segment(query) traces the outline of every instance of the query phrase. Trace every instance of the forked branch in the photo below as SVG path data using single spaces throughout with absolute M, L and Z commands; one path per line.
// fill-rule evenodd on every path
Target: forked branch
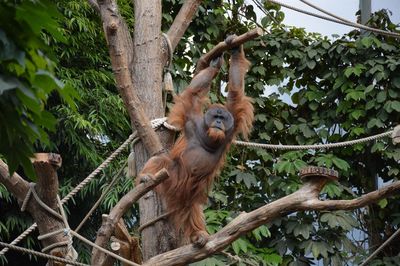
M 101 247 L 105 248 L 111 236 L 114 231 L 115 227 L 123 215 L 128 209 L 132 208 L 132 206 L 137 200 L 164 180 L 169 176 L 167 171 L 165 169 L 161 169 L 155 176 L 151 178 L 147 178 L 148 181 L 144 182 L 137 186 L 125 195 L 121 199 L 113 208 L 110 212 L 108 216 L 103 216 L 103 220 L 102 225 L 98 232 L 95 244 Z M 106 259 L 107 255 L 95 248 L 94 248 L 92 252 L 92 265 L 103 265 Z
M 262 225 L 272 221 L 277 218 L 292 212 L 298 211 L 313 210 L 327 211 L 336 210 L 349 210 L 362 207 L 378 201 L 381 199 L 386 198 L 400 191 L 400 181 L 395 182 L 387 186 L 352 200 L 330 200 L 322 201 L 318 199 L 319 194 L 328 178 L 319 176 L 306 180 L 304 185 L 297 192 L 263 206 L 249 213 L 242 213 L 231 222 L 214 235 L 210 236 L 209 242 L 201 249 L 196 248 L 192 245 L 187 245 L 179 248 L 159 255 L 152 258 L 142 265 L 161 265 L 165 266 L 170 265 L 183 265 L 203 259 L 217 252 L 222 250 L 242 235 L 247 233 Z

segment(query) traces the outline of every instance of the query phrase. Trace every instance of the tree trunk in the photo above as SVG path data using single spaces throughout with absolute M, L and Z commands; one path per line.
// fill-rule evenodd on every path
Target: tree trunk
M 165 117 L 165 112 L 162 99 L 162 74 L 163 68 L 161 46 L 161 19 L 162 13 L 160 0 L 139 1 L 134 1 L 135 8 L 134 55 L 132 73 L 132 79 L 139 97 L 144 105 L 146 113 L 150 119 Z M 160 220 L 152 226 L 144 228 L 142 232 L 142 248 L 144 261 L 156 255 L 169 250 L 175 247 L 175 238 L 172 234 L 172 230 L 164 220 Z M 165 212 L 160 198 L 152 191 L 144 196 L 139 202 L 140 216 L 140 223 L 143 224 L 161 215 Z M 140 172 L 149 156 L 141 143 L 135 145 L 136 163 L 136 169 Z M 172 142 L 172 135 L 167 130 L 160 134 L 161 140 L 164 146 L 169 146 Z

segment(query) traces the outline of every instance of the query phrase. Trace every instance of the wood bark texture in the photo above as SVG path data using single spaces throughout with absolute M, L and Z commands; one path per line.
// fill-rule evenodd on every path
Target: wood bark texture
M 37 176 L 37 182 L 35 189 L 40 199 L 50 208 L 59 213 L 59 209 L 57 203 L 58 186 L 59 186 L 57 173 L 56 170 L 61 164 L 61 156 L 54 154 L 46 154 L 40 153 L 33 161 L 34 168 Z M 32 195 L 27 204 L 26 209 L 31 215 L 38 226 L 39 234 L 42 235 L 65 228 L 64 224 L 59 218 L 55 217 L 38 204 Z M 21 206 L 30 188 L 29 183 L 16 173 L 9 177 L 8 166 L 0 159 L 0 182 L 16 197 L 18 202 Z M 43 248 L 56 243 L 67 241 L 69 239 L 63 234 L 58 234 L 41 241 Z M 57 247 L 51 250 L 50 254 L 61 257 L 64 257 L 68 251 L 65 245 L 61 247 Z
M 249 213 L 244 212 L 215 234 L 210 236 L 209 242 L 201 249 L 196 248 L 192 245 L 187 245 L 154 257 L 147 261 L 142 265 L 154 266 L 183 265 L 203 259 L 217 252 L 222 250 L 236 239 L 262 225 L 272 221 L 277 218 L 296 211 L 315 210 L 325 211 L 340 210 L 350 210 L 366 206 L 382 199 L 390 196 L 400 191 L 400 181 L 395 182 L 376 191 L 372 192 L 351 200 L 331 200 L 323 201 L 319 200 L 319 193 L 329 178 L 323 177 L 308 178 L 305 184 L 299 190 L 292 194 L 263 206 Z
M 134 55 L 132 74 L 134 85 L 142 102 L 146 103 L 146 113 L 150 119 L 164 117 L 165 113 L 162 97 L 162 80 L 163 64 L 161 48 L 161 20 L 162 12 L 160 0 L 152 0 L 146 1 L 134 0 L 135 14 L 134 39 L 134 45 L 133 49 Z M 144 261 L 156 255 L 172 249 L 176 247 L 175 238 L 172 228 L 165 220 L 161 220 L 152 226 L 148 227 L 141 232 L 143 257 Z M 161 200 L 155 192 L 151 191 L 139 200 L 140 224 L 144 224 L 163 214 L 165 210 Z M 136 168 L 139 172 L 150 157 L 143 147 L 142 143 L 138 143 L 135 147 L 136 161 Z M 168 131 L 164 131 L 159 133 L 162 142 L 166 148 L 173 143 L 173 135 Z
M 103 220 L 101 228 L 97 231 L 97 237 L 95 243 L 96 244 L 101 247 L 106 248 L 118 222 L 119 222 L 123 215 L 138 199 L 168 177 L 168 174 L 166 170 L 161 170 L 155 175 L 154 179 L 149 177 L 147 182 L 141 184 L 137 186 L 121 198 L 121 200 L 113 208 L 108 216 L 103 216 Z M 107 255 L 95 248 L 92 251 L 92 265 L 103 265 L 106 261 Z
M 152 103 L 157 104 L 157 101 L 151 101 L 154 99 L 145 99 L 137 97 L 139 91 L 136 86 L 141 85 L 136 82 L 133 82 L 130 69 L 133 57 L 132 52 L 132 40 L 127 26 L 123 19 L 119 13 L 116 2 L 112 0 L 104 0 L 98 1 L 101 17 L 108 46 L 113 70 L 116 80 L 117 86 L 126 107 L 131 120 L 132 127 L 137 130 L 139 136 L 147 151 L 151 154 L 158 153 L 162 148 L 160 141 L 155 132 L 151 126 L 149 118 L 147 115 L 149 110 L 143 108 L 143 103 Z

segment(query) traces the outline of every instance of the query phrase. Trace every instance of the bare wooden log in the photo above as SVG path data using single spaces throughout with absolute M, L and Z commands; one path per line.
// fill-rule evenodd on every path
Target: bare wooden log
M 96 240 L 95 244 L 101 247 L 105 248 L 111 236 L 114 231 L 116 225 L 119 221 L 124 213 L 130 208 L 132 208 L 132 204 L 138 200 L 142 196 L 168 177 L 168 173 L 165 169 L 161 169 L 153 178 L 148 178 L 148 181 L 140 184 L 133 189 L 124 196 L 121 199 L 113 208 L 108 216 L 103 216 L 103 220 L 101 228 L 98 231 Z M 106 260 L 106 255 L 95 247 L 92 251 L 92 265 L 102 265 Z
M 223 52 L 240 45 L 250 40 L 258 37 L 262 35 L 263 35 L 263 30 L 260 28 L 256 28 L 254 29 L 249 31 L 239 36 L 235 37 L 231 43 L 229 45 L 225 42 L 221 42 L 217 44 L 214 48 L 207 53 L 200 57 L 200 58 L 197 63 L 195 74 L 205 68 L 210 64 L 211 60 L 221 55 Z
M 38 154 L 35 154 L 35 158 L 32 159 L 36 174 L 38 178 L 35 188 L 38 196 L 43 203 L 53 210 L 58 212 L 57 197 L 59 184 L 56 169 L 61 166 L 61 158 L 58 154 L 46 153 L 42 153 Z M 46 234 L 65 228 L 63 221 L 51 214 L 46 210 L 31 196 L 26 203 L 26 209 L 31 215 L 38 226 L 39 232 L 42 235 Z M 17 198 L 18 202 L 21 206 L 30 188 L 30 184 L 15 172 L 11 177 L 8 173 L 8 166 L 0 159 L 0 182 L 4 184 L 9 191 Z M 63 234 L 56 234 L 56 235 L 41 240 L 43 247 L 45 248 L 57 243 L 68 241 L 68 237 Z M 65 245 L 51 250 L 51 254 L 61 257 L 64 257 L 68 251 Z
M 296 192 L 259 208 L 251 212 L 241 214 L 218 232 L 210 237 L 209 242 L 201 249 L 196 248 L 192 245 L 187 245 L 171 251 L 156 256 L 145 262 L 143 265 L 150 265 L 154 266 L 161 265 L 165 266 L 170 265 L 183 265 L 203 259 L 223 249 L 242 235 L 247 233 L 264 224 L 270 222 L 279 217 L 295 211 L 316 210 L 324 211 L 337 210 L 349 210 L 362 207 L 378 201 L 400 191 L 400 181 L 395 182 L 383 188 L 352 200 L 330 200 L 322 201 L 318 199 L 319 194 L 322 188 L 321 183 L 332 179 L 326 176 L 313 176 L 315 177 L 305 179 L 305 184 Z

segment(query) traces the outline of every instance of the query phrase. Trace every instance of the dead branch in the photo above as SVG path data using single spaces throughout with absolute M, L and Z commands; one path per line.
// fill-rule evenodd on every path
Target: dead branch
M 103 216 L 103 220 L 101 228 L 98 231 L 97 237 L 95 243 L 96 244 L 104 248 L 106 247 L 109 240 L 111 236 L 114 231 L 115 227 L 123 215 L 128 209 L 132 208 L 132 204 L 149 191 L 168 177 L 168 173 L 165 169 L 161 169 L 153 178 L 148 178 L 148 181 L 137 186 L 125 195 L 121 199 L 113 208 L 108 216 Z M 106 255 L 97 249 L 95 247 L 92 251 L 92 265 L 103 265 L 106 259 Z
M 207 53 L 200 57 L 200 58 L 197 63 L 195 74 L 197 73 L 206 67 L 210 64 L 211 60 L 221 55 L 223 52 L 232 48 L 240 45 L 250 40 L 258 37 L 262 35 L 263 35 L 263 30 L 260 28 L 256 28 L 254 29 L 234 38 L 232 42 L 229 45 L 225 42 L 221 42 L 217 44 L 214 48 Z
M 137 130 L 139 136 L 150 155 L 155 154 L 163 148 L 159 139 L 154 130 L 152 129 L 149 118 L 144 111 L 143 106 L 143 102 L 138 97 L 136 88 L 134 88 L 130 70 L 132 59 L 133 46 L 131 37 L 127 26 L 123 19 L 119 13 L 117 3 L 113 0 L 103 0 L 98 1 L 102 22 L 103 20 L 104 30 L 108 44 L 111 61 L 118 88 L 125 105 L 130 116 L 132 127 Z
M 187 245 L 179 248 L 159 255 L 152 258 L 142 265 L 164 265 L 183 265 L 203 259 L 223 249 L 239 237 L 266 223 L 270 222 L 277 218 L 292 212 L 310 210 L 323 210 L 327 211 L 334 210 L 349 210 L 362 207 L 378 201 L 392 195 L 396 192 L 400 191 L 400 181 L 395 182 L 385 187 L 352 200 L 332 200 L 322 201 L 318 199 L 319 194 L 325 183 L 329 178 L 320 176 L 305 180 L 305 183 L 299 190 L 292 194 L 261 207 L 249 213 L 242 213 L 217 233 L 211 236 L 209 242 L 201 249 L 196 248 L 192 245 Z
M 167 33 L 168 37 L 170 40 L 172 48 L 172 50 L 174 50 L 185 32 L 190 24 L 193 18 L 197 11 L 200 4 L 201 4 L 202 0 L 189 0 L 185 1 L 180 10 L 178 14 L 175 18 L 172 25 L 171 26 Z

